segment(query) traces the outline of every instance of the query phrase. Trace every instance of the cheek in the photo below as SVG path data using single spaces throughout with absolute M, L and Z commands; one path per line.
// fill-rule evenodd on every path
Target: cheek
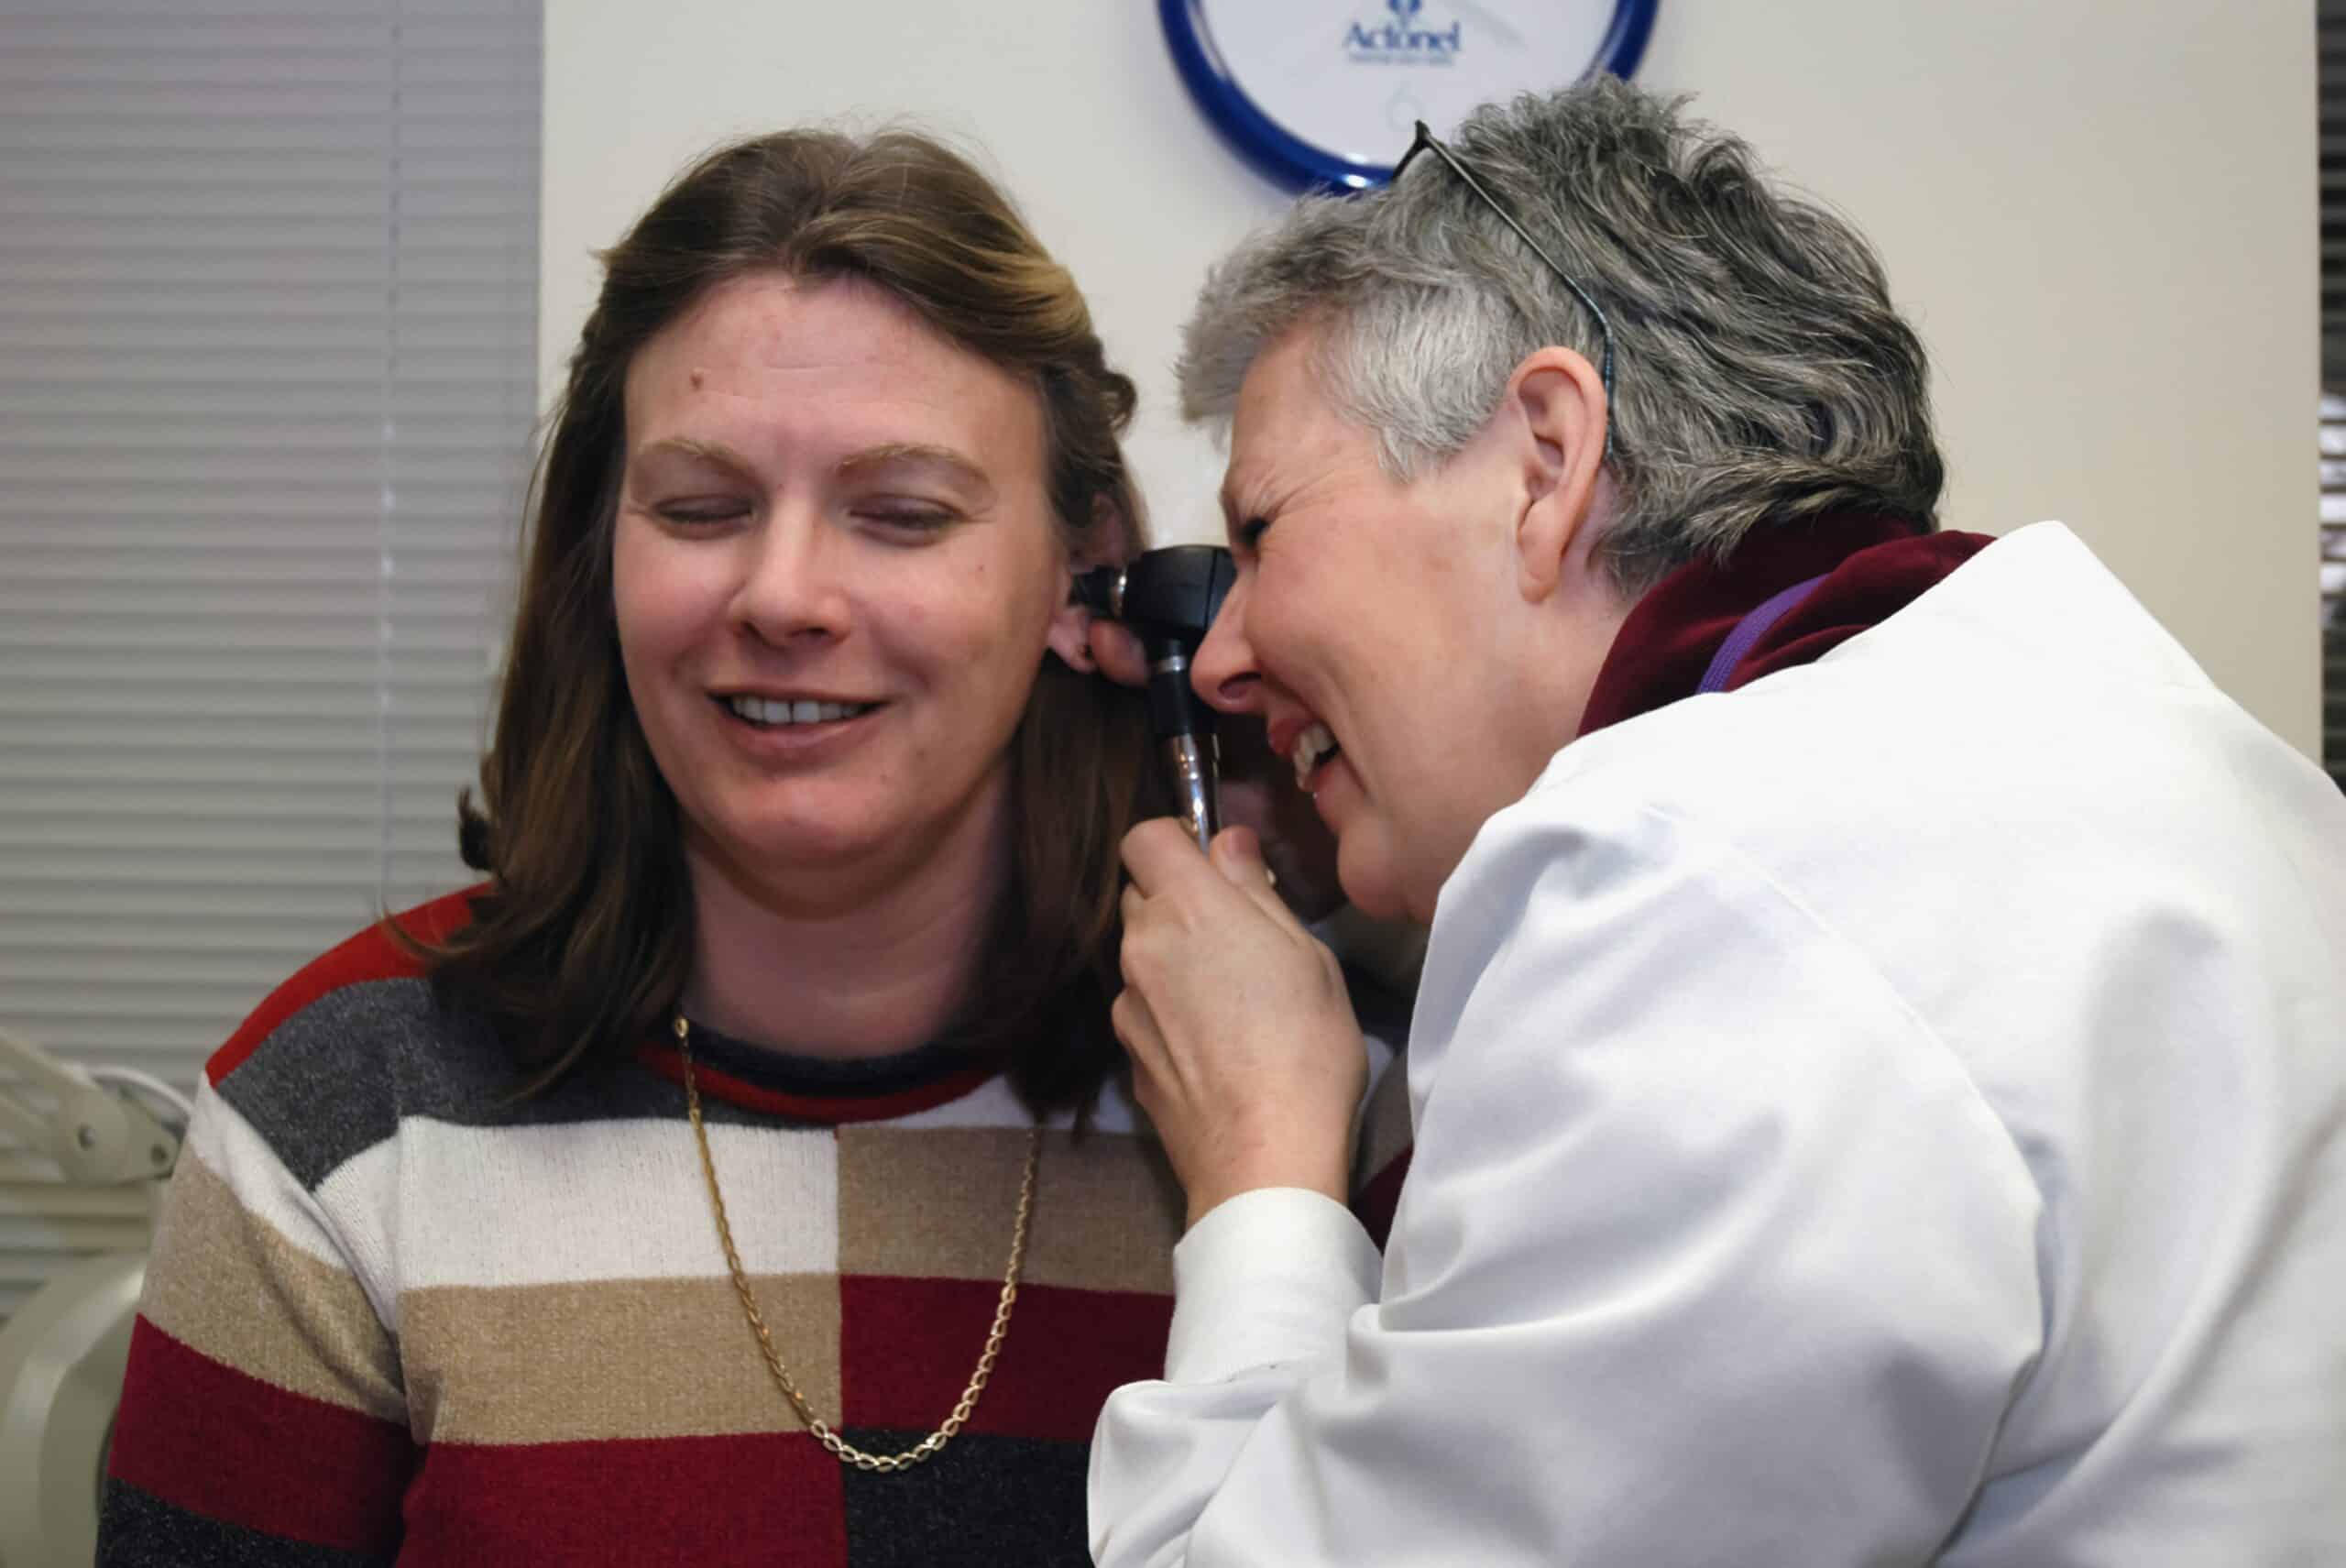
M 989 602 L 965 581 L 957 589 L 899 601 L 884 618 L 875 615 L 864 622 L 876 656 L 927 696 L 925 706 L 937 738 L 994 730 L 1023 707 L 1038 664 L 1041 641 L 1032 626 L 1002 605 Z
M 1047 637 L 1053 606 L 1048 596 L 1058 582 L 1056 568 L 1045 563 L 980 556 L 959 562 L 925 585 L 921 593 L 905 598 L 896 620 L 908 644 L 951 679 L 992 687 L 1030 683 Z
M 612 608 L 623 663 L 631 673 L 678 654 L 702 636 L 723 625 L 727 595 L 716 562 L 696 554 L 663 548 L 663 541 L 633 536 L 623 531 L 614 548 L 612 565 Z
M 1047 645 L 1045 628 L 1034 618 L 997 613 L 983 625 L 973 628 L 961 657 L 961 666 L 970 680 L 994 695 L 996 706 L 1022 707 L 1039 671 L 1040 661 Z
M 650 651 L 658 639 L 652 607 L 646 594 L 643 578 L 625 544 L 614 549 L 612 566 L 611 603 L 614 630 L 619 646 L 620 661 L 631 688 Z
M 1325 585 L 1315 585 L 1303 593 L 1281 598 L 1266 619 L 1271 633 L 1256 641 L 1265 661 L 1288 678 L 1282 680 L 1323 718 L 1354 730 L 1378 713 L 1392 686 L 1391 648 L 1374 612 L 1348 596 L 1332 593 Z
M 611 565 L 613 614 L 624 653 L 631 657 L 636 648 L 656 638 L 664 597 L 661 590 L 660 552 L 623 523 L 613 544 Z

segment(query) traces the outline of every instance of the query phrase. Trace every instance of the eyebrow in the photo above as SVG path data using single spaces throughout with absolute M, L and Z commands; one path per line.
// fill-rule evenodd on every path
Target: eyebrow
M 630 453 L 628 460 L 630 465 L 638 459 L 663 453 L 672 453 L 740 470 L 747 470 L 751 466 L 743 456 L 733 449 L 720 443 L 705 442 L 686 437 L 670 437 L 649 443 Z
M 994 488 L 983 469 L 966 456 L 949 448 L 926 444 L 890 443 L 856 452 L 841 459 L 835 466 L 835 474 L 844 477 L 864 470 L 902 464 L 941 467 L 984 498 L 991 498 Z
M 1231 475 L 1226 472 L 1224 483 L 1216 495 L 1222 515 L 1225 536 L 1234 543 L 1240 532 L 1247 523 L 1266 516 L 1269 509 L 1264 506 L 1241 504 L 1245 489 L 1230 483 Z M 1257 500 L 1261 499 L 1259 481 L 1252 485 Z
M 897 465 L 938 466 L 978 493 L 981 499 L 992 499 L 993 485 L 981 466 L 951 448 L 919 443 L 888 443 L 850 453 L 833 466 L 835 477 L 847 477 L 863 471 Z M 672 453 L 742 472 L 752 471 L 753 466 L 736 450 L 723 444 L 679 436 L 652 441 L 630 455 L 630 461 L 663 453 Z

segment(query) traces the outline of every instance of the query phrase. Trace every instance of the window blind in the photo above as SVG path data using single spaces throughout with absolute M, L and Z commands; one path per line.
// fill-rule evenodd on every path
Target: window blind
M 0 0 L 0 1025 L 64 1059 L 137 1069 L 190 1090 L 203 1059 L 279 980 L 362 922 L 467 880 L 454 850 L 454 797 L 474 774 L 510 584 L 534 412 L 542 27 L 538 0 Z M 0 1146 L 0 1317 L 70 1256 L 145 1245 L 145 1192 L 67 1189 L 32 1150 Z
M 2323 760 L 2331 775 L 2346 789 L 2346 0 L 2319 0 L 2317 14 L 2322 394 L 2319 428 L 2322 638 Z

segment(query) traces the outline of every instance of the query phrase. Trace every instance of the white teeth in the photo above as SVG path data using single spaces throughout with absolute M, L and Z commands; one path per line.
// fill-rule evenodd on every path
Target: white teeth
M 748 695 L 737 695 L 728 699 L 728 705 L 739 716 L 754 724 L 772 726 L 836 721 L 867 711 L 870 706 L 807 700 L 790 701 L 762 698 Z
M 1310 776 L 1322 757 L 1337 749 L 1333 735 L 1323 723 L 1313 723 L 1298 737 L 1290 753 L 1298 786 L 1307 789 Z

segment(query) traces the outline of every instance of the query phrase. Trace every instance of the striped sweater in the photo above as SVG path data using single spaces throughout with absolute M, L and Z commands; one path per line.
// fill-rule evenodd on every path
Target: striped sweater
M 997 1370 L 963 1433 L 932 1462 L 896 1475 L 859 1473 L 824 1453 L 773 1388 L 725 1269 L 670 1042 L 578 1074 L 544 1096 L 508 1107 L 505 1056 L 479 1020 L 438 1012 L 417 966 L 371 930 L 337 948 L 277 992 L 212 1061 L 154 1247 L 110 1460 L 101 1563 L 633 1563 L 1081 1564 L 1086 1445 L 1109 1390 L 1160 1372 L 1182 1198 L 1157 1150 L 1113 1089 L 1080 1138 L 1058 1117 L 1046 1133 L 1024 1281 Z M 743 1262 L 782 1354 L 816 1409 L 860 1447 L 889 1453 L 917 1442 L 949 1413 L 984 1343 L 1006 1260 L 1030 1122 L 1001 1078 L 935 1048 L 855 1064 L 778 1058 L 696 1028 L 694 1054 L 712 1151 Z M 461 902 L 445 899 L 411 917 L 427 931 L 462 918 Z

